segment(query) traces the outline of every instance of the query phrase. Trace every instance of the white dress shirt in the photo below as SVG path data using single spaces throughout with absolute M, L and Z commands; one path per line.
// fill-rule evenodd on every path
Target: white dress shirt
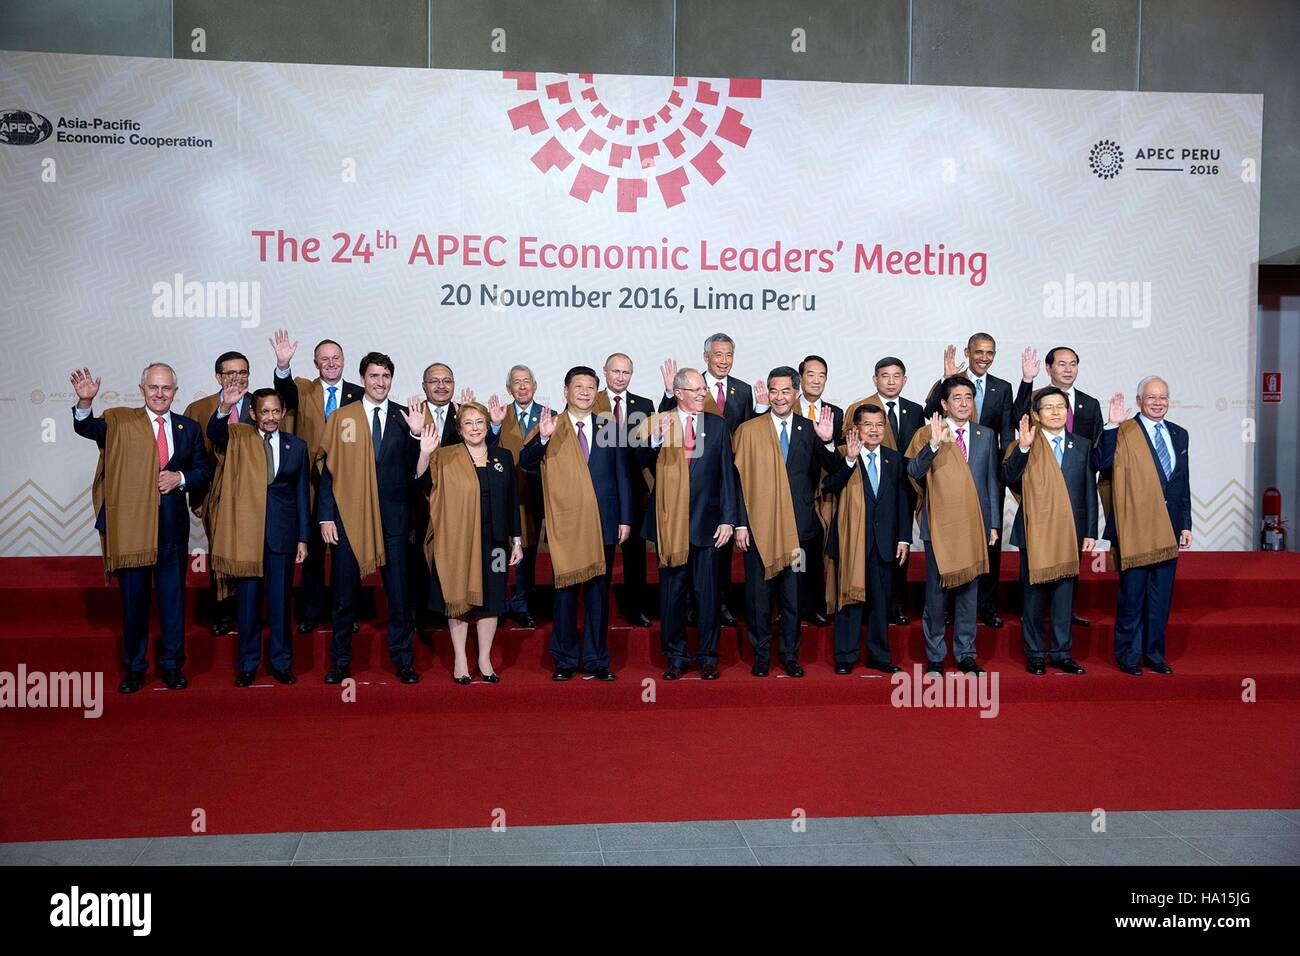
M 367 396 L 363 396 L 362 401 L 366 422 L 366 427 L 373 430 L 374 413 L 376 409 L 380 409 L 380 414 L 379 418 L 380 424 L 381 440 L 385 435 L 388 412 L 387 406 L 389 404 L 387 400 L 381 405 L 374 404 Z
M 162 427 L 167 445 L 169 463 L 175 453 L 174 436 L 172 431 L 171 412 L 169 410 L 161 415 L 164 421 Z M 149 417 L 156 445 L 159 427 L 156 419 L 160 417 L 145 407 L 144 410 Z M 92 416 L 93 409 L 82 409 L 74 406 L 74 416 L 76 420 L 84 420 Z M 178 489 L 184 489 L 186 485 L 186 480 L 183 472 L 177 472 L 181 479 Z
M 965 447 L 964 456 L 965 460 L 969 461 L 970 439 L 972 432 L 972 421 L 970 420 L 960 425 L 951 418 L 947 418 L 946 421 L 953 436 L 953 445 L 958 448 L 959 452 L 962 451 L 962 447 L 957 445 L 956 438 L 958 428 L 965 429 L 963 433 L 963 443 Z M 938 450 L 936 446 L 933 435 L 931 438 L 931 446 Z

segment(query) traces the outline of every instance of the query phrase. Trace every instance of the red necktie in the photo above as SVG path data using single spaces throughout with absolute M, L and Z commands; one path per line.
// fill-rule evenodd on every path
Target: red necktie
M 725 410 L 725 401 L 722 381 L 719 381 L 716 386 L 717 391 L 716 402 L 720 413 Z
M 617 425 L 621 427 L 622 423 L 621 404 L 621 395 L 619 395 L 614 398 L 613 416 Z
M 1068 396 L 1067 397 L 1067 431 L 1073 432 L 1074 416 L 1073 408 Z
M 165 429 L 166 425 L 165 420 L 162 416 L 158 416 L 156 420 L 158 427 L 156 438 L 159 460 L 160 471 L 165 468 L 169 460 L 170 454 Z
M 964 459 L 968 459 L 968 455 L 966 443 L 964 439 L 964 426 L 957 428 L 956 435 L 956 443 L 959 448 L 960 449 Z
M 694 419 L 694 415 L 688 415 L 686 421 L 684 448 L 688 456 L 692 456 L 695 448 L 696 437 L 693 423 Z

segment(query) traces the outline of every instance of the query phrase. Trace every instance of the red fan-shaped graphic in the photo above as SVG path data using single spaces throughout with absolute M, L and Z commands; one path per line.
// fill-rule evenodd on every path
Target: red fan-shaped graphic
M 744 101 L 762 97 L 761 79 L 703 80 L 684 77 L 660 78 L 558 74 L 507 72 L 502 75 L 520 95 L 518 103 L 507 110 L 507 118 L 518 139 L 526 142 L 533 165 L 543 174 L 563 176 L 570 185 L 569 194 L 580 202 L 612 201 L 619 212 L 634 213 L 657 198 L 667 209 L 685 202 L 693 188 L 715 185 L 727 174 L 727 155 L 747 146 L 753 131 L 744 121 Z

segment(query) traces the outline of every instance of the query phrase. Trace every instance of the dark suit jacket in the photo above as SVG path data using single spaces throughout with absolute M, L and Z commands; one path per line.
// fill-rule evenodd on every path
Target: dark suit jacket
M 297 410 L 299 403 L 299 390 L 293 376 L 283 379 L 274 375 L 275 381 L 275 387 L 284 402 L 286 412 Z M 339 386 L 340 390 L 337 397 L 338 407 L 360 400 L 365 392 L 361 386 L 340 379 Z M 328 400 L 328 391 L 324 390 L 323 395 L 324 400 Z M 326 388 L 322 382 L 322 389 Z
M 440 436 L 439 447 L 444 447 L 455 444 L 459 444 L 462 440 L 455 419 L 459 406 L 456 402 L 450 402 L 446 409 L 442 431 Z M 436 415 L 431 404 L 426 401 L 425 406 L 431 414 Z
M 712 547 L 714 534 L 720 524 L 737 526 L 739 494 L 731 441 L 731 432 L 723 418 L 701 411 L 695 456 L 689 459 L 690 544 L 696 548 Z M 656 494 L 652 492 L 643 523 L 642 537 L 656 541 Z M 637 449 L 638 462 L 644 467 L 656 470 L 660 448 L 647 446 Z
M 1074 394 L 1075 404 L 1072 434 L 1081 438 L 1089 445 L 1094 444 L 1102 431 L 1105 421 L 1099 401 L 1076 387 Z M 1020 419 L 1030 411 L 1034 389 L 1033 384 L 1022 381 L 1015 397 L 1012 411 L 1013 429 L 1017 427 Z
M 823 407 L 829 409 L 832 413 L 835 441 L 842 441 L 845 409 L 828 401 L 822 398 Z M 812 421 L 806 416 L 807 400 L 801 395 L 797 401 L 795 411 L 796 415 L 802 417 L 807 421 Z
M 419 455 L 419 442 L 412 438 L 404 416 L 398 405 L 390 400 L 386 403 L 388 416 L 384 429 L 379 461 L 376 466 L 379 503 L 383 532 L 386 537 L 406 536 L 410 530 L 411 500 L 414 493 L 414 471 Z M 334 497 L 332 473 L 327 459 L 322 462 L 317 504 L 317 520 L 340 522 Z
M 1012 419 L 1013 395 L 1010 383 L 989 373 L 986 377 L 985 393 L 982 412 L 977 423 L 991 429 L 996 439 L 996 450 L 1000 455 L 1014 439 L 1018 418 Z M 928 396 L 922 415 L 928 420 L 935 412 L 942 412 L 939 396 L 939 382 L 935 382 Z
M 1189 438 L 1187 430 L 1165 419 L 1164 423 L 1174 446 L 1175 458 L 1170 476 L 1166 478 L 1146 429 L 1139 424 L 1152 456 L 1164 495 L 1163 502 L 1167 509 L 1175 535 L 1192 529 L 1188 446 Z M 1107 477 L 1113 467 L 1119 429 L 1103 429 L 1101 439 L 1093 452 L 1093 465 Z M 1111 514 L 1108 519 L 1104 537 L 1115 545 L 1118 538 L 1118 526 Z
M 732 435 L 741 424 L 755 417 L 752 386 L 732 375 L 728 375 L 726 387 L 726 401 L 722 410 L 724 418 Z M 659 410 L 664 411 L 677 408 L 676 397 L 667 393 L 660 401 Z M 716 393 L 710 392 L 711 396 L 716 400 Z
M 489 447 L 486 471 L 489 499 L 489 512 L 480 514 L 480 522 L 489 524 L 491 540 L 498 542 L 521 536 L 515 465 L 513 457 L 507 449 L 496 447 Z M 424 502 L 427 526 L 428 497 L 432 489 L 431 474 L 427 469 L 417 481 L 417 488 Z M 416 544 L 423 548 L 423 540 Z
M 1083 538 L 1097 538 L 1098 508 L 1095 474 L 1092 464 L 1091 442 L 1077 434 L 1066 431 L 1061 468 L 1070 501 L 1078 542 L 1081 547 Z M 1016 448 L 1002 463 L 1001 472 L 1003 482 L 1017 492 L 1021 491 L 1022 481 L 1029 455 Z M 1026 549 L 1023 508 L 1017 512 L 1009 542 L 1022 550 Z
M 603 543 L 607 546 L 617 544 L 618 525 L 631 525 L 633 521 L 631 488 L 628 477 L 628 457 L 625 450 L 616 444 L 601 440 L 597 442 L 593 436 L 590 440 L 590 451 L 587 463 L 601 521 Z M 547 448 L 538 433 L 522 448 L 520 462 L 527 469 L 539 469 Z M 591 418 L 594 436 L 596 419 L 594 414 Z M 552 516 L 546 515 L 548 526 Z M 555 414 L 567 415 L 567 410 Z
M 274 481 L 267 488 L 264 536 L 267 548 L 273 553 L 296 553 L 297 542 L 309 542 L 309 495 L 308 486 L 310 467 L 306 443 L 298 437 L 280 432 L 277 438 L 280 448 L 279 464 Z M 218 451 L 224 454 L 229 440 L 229 416 L 221 417 L 214 413 L 207 427 L 207 435 Z
M 186 488 L 159 497 L 159 545 L 176 545 L 187 549 L 189 540 L 190 516 L 189 508 L 203 503 L 212 477 L 212 471 L 203 440 L 202 429 L 199 423 L 172 410 L 171 415 L 171 440 L 173 451 L 164 470 L 183 473 Z M 104 449 L 107 436 L 107 422 L 93 413 L 85 419 L 76 420 L 74 406 L 74 432 L 82 437 L 94 440 L 99 448 Z M 96 528 L 101 534 L 106 532 L 106 503 L 96 516 Z
M 801 541 L 822 537 L 823 531 L 815 506 L 815 496 L 823 472 L 837 469 L 839 462 L 837 454 L 827 448 L 815 434 L 810 419 L 796 415 L 791 415 L 789 449 L 785 464 L 799 537 Z M 741 484 L 742 495 L 738 505 L 740 527 L 747 526 L 748 518 Z M 762 423 L 748 426 L 773 428 L 771 415 L 764 415 Z
M 542 405 L 535 400 L 531 404 L 526 420 L 526 427 L 523 431 L 523 437 L 527 437 L 528 432 L 538 425 L 541 415 Z M 489 427 L 487 442 L 489 446 L 495 446 L 499 444 L 500 430 Z M 524 463 L 521 451 L 520 465 L 526 473 L 536 476 L 540 475 L 537 465 L 529 466 Z M 507 415 L 517 420 L 515 405 L 513 400 L 506 405 Z M 534 483 L 539 495 L 540 493 L 540 483 Z M 540 509 L 540 497 L 537 503 Z
M 983 426 L 969 426 L 967 433 L 969 454 L 968 463 L 980 503 L 985 530 L 1000 529 L 1002 517 L 1002 498 L 998 481 L 999 461 L 996 449 L 996 437 L 991 429 Z M 907 465 L 907 473 L 924 486 L 931 465 L 937 454 L 927 442 Z M 926 541 L 930 540 L 927 509 L 922 509 L 920 516 L 920 539 Z
M 823 484 L 824 491 L 842 494 L 855 470 L 862 470 L 862 491 L 866 506 L 867 547 L 874 541 L 879 559 L 889 562 L 894 561 L 899 541 L 911 542 L 912 510 L 903 486 L 907 483 L 903 454 L 881 445 L 878 449 L 879 490 L 873 493 L 866 471 L 866 454 L 865 449 L 855 465 L 851 467 L 842 459 L 836 469 L 827 476 Z M 833 558 L 839 558 L 838 522 L 832 522 L 827 544 L 827 554 Z

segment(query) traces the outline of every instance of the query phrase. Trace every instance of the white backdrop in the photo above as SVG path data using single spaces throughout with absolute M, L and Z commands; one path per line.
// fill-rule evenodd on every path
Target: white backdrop
M 1173 419 L 1191 430 L 1193 508 L 1199 548 L 1243 549 L 1251 537 L 1252 326 L 1259 204 L 1260 95 L 1056 91 L 417 70 L 0 53 L 0 310 L 7 345 L 0 353 L 0 555 L 96 553 L 88 496 L 95 449 L 71 433 L 69 369 L 87 364 L 105 380 L 99 405 L 136 403 L 140 367 L 157 358 L 180 370 L 180 405 L 214 390 L 212 359 L 227 348 L 250 355 L 255 387 L 270 383 L 272 330 L 285 325 L 302 344 L 294 371 L 311 376 L 310 347 L 323 336 L 341 340 L 350 366 L 368 349 L 388 351 L 397 363 L 396 397 L 416 393 L 424 365 L 443 360 L 482 397 L 501 388 L 508 366 L 521 361 L 537 370 L 541 396 L 558 399 L 564 369 L 626 350 L 636 362 L 633 392 L 657 396 L 663 357 L 697 365 L 706 334 L 725 330 L 737 340 L 736 373 L 750 381 L 814 352 L 830 360 L 829 399 L 843 405 L 869 393 L 873 361 L 891 353 L 907 362 L 914 400 L 940 375 L 943 346 L 985 329 L 999 340 L 993 373 L 1018 384 L 1021 348 L 1070 344 L 1081 356 L 1079 387 L 1103 400 L 1154 372 L 1169 380 Z M 610 293 L 604 307 L 490 307 L 481 287 Z M 320 240 L 320 262 L 279 261 L 273 234 L 264 262 L 255 230 Z M 600 267 L 533 266 L 546 244 L 592 246 Z M 617 267 L 630 246 L 670 250 L 668 268 Z M 963 256 L 963 274 L 925 274 L 925 251 Z M 763 293 L 804 297 L 799 311 L 764 308 Z M 708 289 L 736 294 L 737 309 L 710 307 Z M 353 262 L 330 262 L 344 233 Z M 207 293 L 230 289 L 232 309 Z

